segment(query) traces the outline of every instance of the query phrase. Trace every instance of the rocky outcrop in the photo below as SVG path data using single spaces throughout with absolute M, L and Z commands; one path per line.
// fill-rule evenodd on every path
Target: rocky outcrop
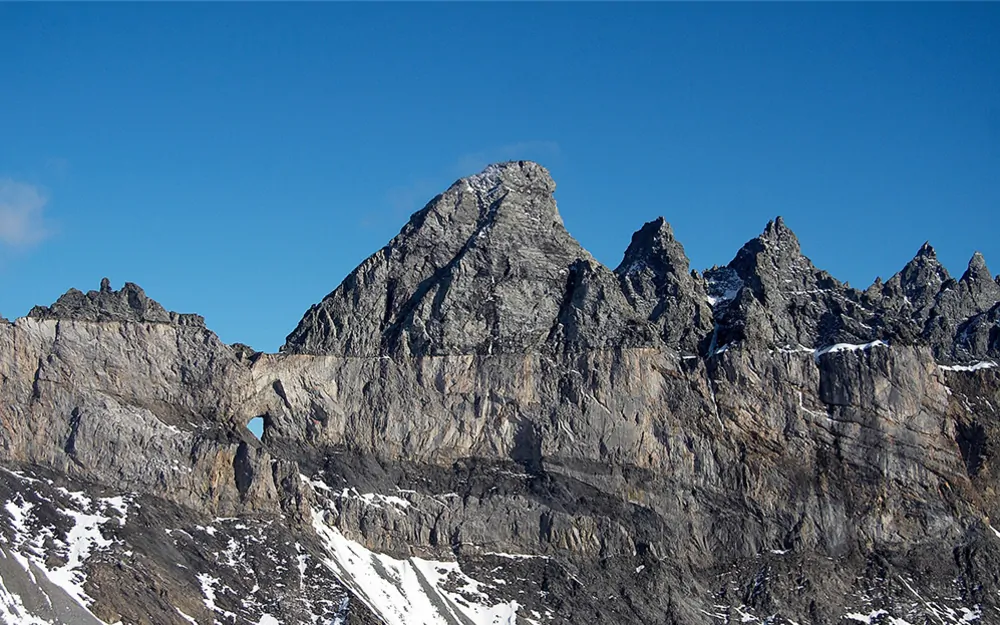
M 675 239 L 669 224 L 661 217 L 648 223 L 635 233 L 621 263 L 615 271 L 621 283 L 621 287 L 630 305 L 644 318 L 653 323 L 664 343 L 688 354 L 703 353 L 706 348 L 705 339 L 712 332 L 712 311 L 708 304 L 705 281 L 690 270 L 689 262 L 682 245 Z
M 965 273 L 956 282 L 938 261 L 932 247 L 925 243 L 914 258 L 903 269 L 884 284 L 877 281 L 865 294 L 865 302 L 879 313 L 874 321 L 884 335 L 929 345 L 941 362 L 968 362 L 997 354 L 990 335 L 989 324 L 990 311 L 1000 302 L 1000 288 L 989 272 L 984 258 L 978 252 L 974 254 Z
M 459 181 L 417 213 L 392 241 L 307 312 L 278 355 L 224 344 L 196 318 L 168 313 L 135 286 L 67 295 L 0 329 L 0 492 L 7 515 L 0 525 L 0 620 L 43 618 L 49 622 L 188 622 L 529 623 L 880 622 L 986 623 L 1000 612 L 1000 539 L 989 520 L 1000 515 L 994 454 L 1000 432 L 1000 370 L 996 366 L 1000 289 L 978 254 L 960 280 L 951 280 L 927 245 L 898 275 L 861 293 L 813 266 L 780 217 L 745 245 L 728 265 L 698 274 L 662 217 L 640 228 L 614 272 L 599 264 L 568 235 L 555 208 L 552 179 L 539 164 L 514 161 Z M 245 426 L 256 417 L 264 423 L 259 441 Z
M 199 315 L 178 313 L 167 311 L 158 303 L 148 298 L 139 286 L 128 282 L 118 292 L 111 289 L 109 278 L 102 278 L 100 291 L 90 291 L 85 294 L 78 290 L 72 288 L 49 307 L 36 306 L 30 310 L 27 316 L 42 319 L 71 319 L 85 321 L 130 321 L 204 327 L 204 319 Z
M 549 337 L 566 293 L 571 264 L 591 258 L 564 229 L 552 195 L 555 185 L 547 171 L 537 164 L 523 161 L 492 166 L 479 175 L 460 180 L 414 215 L 396 238 L 352 272 L 341 286 L 308 311 L 283 348 L 283 352 L 361 356 L 382 355 L 485 354 L 515 352 L 538 348 Z
M 734 259 L 724 268 L 714 268 L 705 273 L 713 299 L 718 330 L 713 344 L 718 348 L 736 342 L 748 341 L 756 346 L 777 349 L 817 349 L 837 343 L 864 343 L 879 338 L 869 325 L 875 314 L 861 305 L 859 292 L 841 283 L 826 272 L 815 268 L 809 259 L 802 254 L 797 237 L 779 217 L 767 225 L 763 233 L 743 246 Z

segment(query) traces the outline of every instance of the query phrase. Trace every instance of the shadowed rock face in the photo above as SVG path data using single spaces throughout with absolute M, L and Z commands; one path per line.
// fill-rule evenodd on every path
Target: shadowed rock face
M 662 217 L 646 224 L 634 234 L 622 262 L 615 271 L 621 283 L 621 288 L 632 308 L 655 327 L 664 343 L 688 354 L 697 354 L 704 351 L 704 340 L 712 331 L 712 312 L 708 304 L 704 280 L 690 272 L 689 263 L 682 246 L 674 237 L 670 225 Z
M 7 514 L 0 526 L 0 621 L 185 623 L 195 622 L 508 623 L 878 622 L 989 623 L 1000 615 L 1000 537 L 989 523 L 1000 514 L 997 494 L 1000 380 L 997 367 L 1000 288 L 977 253 L 961 280 L 950 279 L 927 244 L 900 273 L 861 292 L 814 267 L 780 217 L 742 248 L 728 265 L 692 273 L 682 247 L 662 217 L 639 229 L 614 272 L 596 262 L 564 229 L 551 194 L 555 186 L 544 167 L 513 161 L 459 181 L 414 216 L 401 232 L 302 318 L 280 354 L 258 354 L 244 345 L 225 345 L 195 317 L 168 312 L 134 285 L 66 296 L 0 328 L 0 492 Z M 244 427 L 253 417 L 264 417 L 260 441 Z
M 758 345 L 785 349 L 818 348 L 842 342 L 866 342 L 875 338 L 867 323 L 873 314 L 859 305 L 860 293 L 844 285 L 824 271 L 818 269 L 803 255 L 797 238 L 780 217 L 768 224 L 763 233 L 743 246 L 734 259 L 723 269 L 709 270 L 706 274 L 714 292 L 718 327 L 717 346 L 746 340 Z

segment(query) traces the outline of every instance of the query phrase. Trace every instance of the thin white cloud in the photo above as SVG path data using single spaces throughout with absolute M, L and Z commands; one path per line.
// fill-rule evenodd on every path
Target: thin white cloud
M 454 173 L 460 176 L 465 176 L 477 173 L 491 163 L 512 160 L 537 160 L 543 165 L 560 157 L 561 153 L 559 144 L 555 141 L 539 140 L 532 140 L 512 143 L 461 156 L 457 161 L 454 168 Z
M 25 248 L 38 244 L 52 233 L 44 213 L 48 199 L 38 187 L 8 178 L 0 178 L 0 247 Z
M 380 226 L 387 220 L 394 223 L 405 219 L 406 215 L 420 209 L 438 193 L 444 191 L 445 186 L 456 179 L 475 174 L 479 172 L 491 163 L 513 160 L 536 160 L 544 164 L 551 163 L 559 158 L 561 153 L 559 144 L 555 141 L 533 140 L 512 143 L 459 156 L 454 162 L 441 172 L 452 179 L 415 178 L 408 184 L 392 187 L 387 190 L 384 200 L 386 209 L 368 213 L 362 216 L 360 223 L 362 227 Z
M 393 212 L 410 211 L 421 207 L 443 189 L 437 189 L 433 181 L 426 179 L 414 180 L 410 185 L 391 187 L 387 193 L 387 200 Z

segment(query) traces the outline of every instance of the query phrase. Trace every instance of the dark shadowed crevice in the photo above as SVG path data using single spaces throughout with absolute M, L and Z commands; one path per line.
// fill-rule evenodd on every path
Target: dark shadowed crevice
M 518 426 L 514 441 L 515 445 L 511 453 L 511 459 L 523 466 L 527 473 L 534 475 L 541 473 L 542 469 L 541 438 L 537 425 L 523 420 Z
M 988 441 L 983 426 L 977 422 L 966 423 L 959 421 L 956 425 L 956 439 L 969 477 L 975 477 L 982 467 L 987 456 Z
M 245 497 L 253 480 L 254 474 L 252 463 L 250 457 L 250 446 L 245 442 L 241 442 L 234 457 L 233 464 L 235 483 L 242 499 Z

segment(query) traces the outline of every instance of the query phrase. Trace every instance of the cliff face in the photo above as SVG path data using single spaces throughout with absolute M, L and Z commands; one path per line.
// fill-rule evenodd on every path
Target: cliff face
M 926 244 L 898 275 L 858 292 L 813 266 L 779 217 L 727 264 L 698 274 L 662 218 L 640 228 L 614 272 L 597 263 L 564 229 L 552 196 L 555 184 L 541 165 L 514 161 L 460 181 L 419 211 L 388 245 L 364 262 L 303 318 L 278 355 L 225 345 L 195 316 L 167 312 L 134 286 L 67 295 L 13 323 L 0 322 L 0 439 L 7 518 L 0 526 L 0 614 L 6 622 L 249 623 L 656 623 L 967 623 L 1000 621 L 1000 536 L 989 520 L 999 515 L 993 447 L 1000 436 L 999 287 L 978 253 L 960 280 L 951 279 Z M 261 441 L 245 428 L 254 417 L 264 418 Z

